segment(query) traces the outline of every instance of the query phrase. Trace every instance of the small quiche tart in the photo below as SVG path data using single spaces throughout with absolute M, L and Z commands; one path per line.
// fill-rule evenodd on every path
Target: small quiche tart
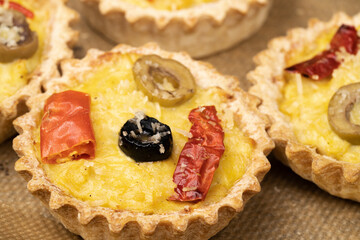
M 260 96 L 263 100 L 260 110 L 271 118 L 272 125 L 268 132 L 276 144 L 275 154 L 283 163 L 287 165 L 302 177 L 313 182 L 331 194 L 340 197 L 360 201 L 360 148 L 359 144 L 360 136 L 358 132 L 359 124 L 360 104 L 359 100 L 360 64 L 359 42 L 360 15 L 350 17 L 343 13 L 338 13 L 330 21 L 325 23 L 314 19 L 310 21 L 308 29 L 295 29 L 290 31 L 286 37 L 277 38 L 270 42 L 269 48 L 256 56 L 255 61 L 258 65 L 255 70 L 247 76 L 255 85 L 250 89 L 250 93 Z
M 57 65 L 60 59 L 69 58 L 73 55 L 69 45 L 76 40 L 76 33 L 69 28 L 69 23 L 77 18 L 77 14 L 65 6 L 64 1 L 49 0 L 15 0 L 13 1 L 0 1 L 0 83 L 1 87 L 0 92 L 0 143 L 15 133 L 12 122 L 16 117 L 27 111 L 25 101 L 32 95 L 39 94 L 41 82 L 45 79 L 58 75 Z
M 210 65 L 194 61 L 185 53 L 172 53 L 161 50 L 157 45 L 148 44 L 138 49 L 121 44 L 109 52 L 90 50 L 83 60 L 66 60 L 61 63 L 62 76 L 45 83 L 46 92 L 29 99 L 30 112 L 14 121 L 16 128 L 21 134 L 14 140 L 14 148 L 21 157 L 16 164 L 16 170 L 29 181 L 28 189 L 48 206 L 51 212 L 71 231 L 87 239 L 208 239 L 226 226 L 236 213 L 242 210 L 246 201 L 260 190 L 260 182 L 270 167 L 265 155 L 271 151 L 273 144 L 265 130 L 268 126 L 268 120 L 256 110 L 259 99 L 241 90 L 237 79 L 221 75 Z
M 261 26 L 265 20 L 269 11 L 272 0 L 151 0 L 138 0 L 134 1 L 126 0 L 80 0 L 82 3 L 82 12 L 92 27 L 110 39 L 118 43 L 130 44 L 135 46 L 139 46 L 148 42 L 157 42 L 163 49 L 174 51 L 184 50 L 194 57 L 202 57 L 227 49 L 256 32 Z

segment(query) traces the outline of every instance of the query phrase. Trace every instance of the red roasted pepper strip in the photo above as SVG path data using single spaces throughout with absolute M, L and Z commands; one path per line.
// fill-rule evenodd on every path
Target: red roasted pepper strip
M 34 18 L 34 13 L 30 10 L 24 7 L 18 3 L 10 1 L 9 2 L 9 8 L 10 8 L 22 13 L 23 14 L 28 18 Z M 4 0 L 0 0 L 0 5 L 3 5 L 5 1 Z
M 40 136 L 41 158 L 43 163 L 52 164 L 60 163 L 73 160 L 84 159 L 90 159 L 95 157 L 95 146 L 96 144 L 90 116 L 90 103 L 91 99 L 89 95 L 85 93 L 70 90 L 54 94 L 47 99 L 44 109 L 44 113 L 41 124 L 40 131 Z
M 314 80 L 320 80 L 329 76 L 333 73 L 333 71 L 339 67 L 341 63 L 336 56 L 336 52 L 340 51 L 342 47 L 350 54 L 355 55 L 358 50 L 359 38 L 356 31 L 355 27 L 346 25 L 343 24 L 337 31 L 331 41 L 329 50 L 326 50 L 309 60 L 299 63 L 290 67 L 286 68 L 287 71 L 299 73 L 306 77 L 309 77 Z
M 219 120 L 214 106 L 203 106 L 192 110 L 189 115 L 189 120 L 193 124 L 190 130 L 191 137 L 185 145 L 180 155 L 173 177 L 173 182 L 178 186 L 174 189 L 176 193 L 167 200 L 178 201 L 197 201 L 204 200 L 210 187 L 215 171 L 219 165 L 219 161 L 225 149 L 223 142 L 224 138 L 224 133 Z

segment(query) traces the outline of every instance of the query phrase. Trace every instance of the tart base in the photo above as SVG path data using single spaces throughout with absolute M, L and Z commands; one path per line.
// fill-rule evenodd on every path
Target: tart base
M 45 45 L 41 63 L 31 74 L 28 78 L 29 84 L 20 89 L 13 95 L 0 103 L 0 143 L 16 133 L 12 123 L 14 119 L 28 111 L 28 108 L 25 103 L 27 99 L 41 92 L 42 81 L 59 75 L 57 67 L 61 59 L 70 58 L 73 56 L 72 50 L 69 48 L 76 42 L 78 34 L 70 28 L 70 24 L 78 19 L 78 15 L 76 12 L 65 6 L 66 0 L 51 0 L 51 7 L 57 10 L 53 12 L 48 24 L 48 34 Z
M 295 172 L 303 178 L 313 182 L 324 190 L 335 196 L 360 202 L 360 163 L 351 163 L 339 161 L 331 157 L 324 155 L 318 153 L 314 147 L 304 145 L 298 141 L 292 129 L 291 123 L 289 122 L 284 114 L 280 112 L 277 101 L 282 98 L 281 90 L 284 85 L 282 78 L 285 67 L 285 55 L 292 50 L 293 47 L 300 48 L 306 43 L 313 42 L 320 33 L 335 26 L 340 26 L 341 24 L 360 25 L 360 14 L 357 15 L 352 18 L 343 13 L 337 13 L 330 21 L 325 23 L 315 19 L 309 20 L 309 25 L 307 29 L 295 29 L 288 32 L 287 36 L 274 39 L 269 44 L 268 49 L 257 55 L 254 59 L 257 65 L 256 69 L 248 74 L 248 79 L 255 85 L 249 89 L 250 93 L 262 98 L 263 100 L 259 110 L 270 118 L 272 125 L 268 132 L 271 138 L 275 141 L 276 147 L 274 151 L 276 157 Z
M 266 117 L 258 113 L 257 106 L 260 102 L 258 98 L 248 94 L 238 88 L 239 83 L 236 78 L 221 75 L 210 65 L 200 62 L 195 62 L 186 53 L 171 53 L 163 51 L 156 45 L 149 44 L 139 48 L 134 48 L 124 45 L 120 45 L 111 50 L 113 54 L 119 53 L 156 54 L 166 58 L 173 58 L 187 66 L 193 73 L 197 83 L 201 87 L 221 86 L 225 90 L 234 95 L 234 101 L 229 103 L 230 110 L 238 116 L 239 126 L 245 134 L 256 141 L 254 148 L 253 156 L 245 173 L 229 191 L 226 197 L 216 203 L 193 209 L 185 209 L 164 214 L 147 214 L 123 210 L 117 210 L 96 206 L 90 206 L 86 203 L 66 194 L 49 180 L 34 153 L 32 133 L 36 127 L 35 121 L 39 121 L 42 110 L 44 101 L 54 92 L 60 91 L 69 84 L 73 76 L 80 76 L 81 72 L 89 70 L 89 65 L 96 66 L 99 62 L 99 56 L 106 57 L 103 52 L 96 50 L 90 50 L 85 58 L 81 60 L 67 60 L 62 63 L 63 76 L 52 80 L 45 84 L 46 92 L 28 100 L 31 111 L 15 121 L 16 129 L 22 134 L 14 140 L 14 148 L 21 158 L 16 163 L 15 168 L 28 182 L 28 188 L 30 192 L 37 196 L 64 225 L 68 229 L 86 239 L 157 239 L 161 238 L 170 239 L 207 239 L 214 235 L 228 224 L 235 214 L 243 209 L 245 203 L 256 193 L 260 191 L 260 182 L 269 170 L 270 165 L 265 156 L 273 149 L 273 143 L 265 132 L 269 125 Z
M 117 1 L 112 2 L 99 0 L 98 1 L 80 0 L 82 3 L 82 12 L 90 26 L 109 39 L 117 43 L 123 43 L 135 46 L 139 46 L 149 42 L 156 42 L 164 49 L 171 51 L 187 51 L 192 57 L 201 58 L 222 51 L 231 47 L 254 34 L 262 25 L 266 19 L 271 5 L 271 0 L 261 1 L 254 0 L 248 3 L 246 1 L 228 4 L 221 0 L 210 6 L 198 7 L 194 9 L 186 9 L 178 11 L 179 13 L 172 16 L 170 12 L 166 12 L 153 9 L 143 9 L 139 7 L 127 6 L 128 4 Z M 222 11 L 225 16 L 220 16 Z

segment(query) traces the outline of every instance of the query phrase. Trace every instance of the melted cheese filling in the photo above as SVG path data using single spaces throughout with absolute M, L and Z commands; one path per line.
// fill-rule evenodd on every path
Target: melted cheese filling
M 297 138 L 302 143 L 316 148 L 318 152 L 332 157 L 340 161 L 344 161 L 354 163 L 359 163 L 360 146 L 351 144 L 347 141 L 339 137 L 331 128 L 328 122 L 327 114 L 329 101 L 335 92 L 342 86 L 360 81 L 360 50 L 356 56 L 345 53 L 341 54 L 344 59 L 339 68 L 334 71 L 332 77 L 328 80 L 314 81 L 304 77 L 299 74 L 285 73 L 285 78 L 286 84 L 282 90 L 283 94 L 283 98 L 279 100 L 279 106 L 281 111 L 289 118 Z M 323 50 L 328 46 L 337 28 L 335 28 L 321 34 L 314 43 L 299 51 L 287 56 L 287 60 L 288 66 L 307 60 Z M 355 123 L 360 121 L 360 107 L 356 104 L 351 113 L 351 120 Z
M 87 81 L 73 89 L 90 94 L 92 100 L 91 107 L 91 113 L 97 146 L 95 159 L 73 161 L 62 164 L 43 166 L 50 180 L 67 193 L 94 206 L 100 206 L 149 213 L 163 213 L 180 210 L 188 207 L 195 208 L 217 202 L 226 196 L 229 190 L 243 175 L 251 158 L 254 146 L 253 140 L 245 136 L 237 126 L 234 120 L 233 115 L 225 106 L 227 96 L 217 88 L 203 89 L 198 88 L 194 97 L 179 106 L 167 108 L 161 106 L 157 103 L 148 101 L 147 97 L 142 92 L 138 90 L 132 75 L 132 66 L 138 56 L 132 54 L 118 56 L 104 64 L 90 76 L 86 77 Z M 187 141 L 187 137 L 191 124 L 188 119 L 188 115 L 191 110 L 202 105 L 215 105 L 225 134 L 224 142 L 226 150 L 220 161 L 219 167 L 216 171 L 206 200 L 195 204 L 169 201 L 166 199 L 173 194 L 175 185 L 172 178 L 181 150 Z M 125 155 L 118 147 L 119 132 L 124 123 L 140 110 L 171 127 L 174 142 L 172 156 L 168 159 L 160 162 L 138 163 Z M 39 139 L 36 144 L 39 158 Z M 36 134 L 38 140 L 39 128 Z
M 46 36 L 47 24 L 49 17 L 48 12 L 43 5 L 48 1 L 40 1 L 18 0 L 13 1 L 20 4 L 26 8 L 34 12 L 34 18 L 32 19 L 27 18 L 29 25 L 31 30 L 36 32 L 38 35 L 39 43 L 39 47 L 34 55 L 27 59 L 18 59 L 12 62 L 8 63 L 0 63 L 0 103 L 10 96 L 14 95 L 17 91 L 28 83 L 28 77 L 35 69 L 39 64 L 41 60 L 42 54 L 44 47 L 44 40 Z
M 208 3 L 218 1 L 216 0 L 121 0 L 123 1 L 131 3 L 139 6 L 145 8 L 153 8 L 161 10 L 167 10 L 171 11 L 176 10 L 188 8 L 205 3 Z

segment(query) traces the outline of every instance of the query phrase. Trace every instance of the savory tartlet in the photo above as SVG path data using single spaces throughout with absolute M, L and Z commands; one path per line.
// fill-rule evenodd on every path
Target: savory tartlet
M 125 0 L 80 0 L 82 4 L 82 13 L 93 28 L 115 42 L 128 44 L 139 46 L 148 42 L 156 42 L 163 48 L 167 50 L 174 51 L 184 50 L 194 57 L 202 57 L 227 49 L 256 32 L 261 26 L 265 20 L 270 8 L 272 0 L 181 0 L 175 1 L 167 0 L 163 1 L 157 0 L 152 1 L 144 0 L 133 1 Z
M 271 41 L 267 50 L 262 52 L 255 57 L 256 69 L 248 75 L 248 79 L 255 84 L 249 92 L 264 99 L 259 109 L 270 117 L 272 125 L 268 132 L 276 144 L 275 155 L 285 164 L 291 168 L 302 177 L 313 182 L 331 194 L 340 197 L 360 201 L 360 159 L 358 154 L 360 150 L 358 129 L 359 117 L 359 108 L 357 92 L 360 73 L 359 69 L 360 55 L 358 51 L 359 45 L 359 39 L 360 15 L 350 17 L 343 13 L 338 13 L 328 22 L 322 22 L 318 20 L 310 20 L 308 29 L 296 29 L 289 31 L 286 37 L 277 38 Z
M 260 190 L 260 182 L 270 167 L 265 155 L 271 151 L 273 144 L 265 130 L 268 126 L 268 120 L 256 110 L 259 99 L 241 90 L 237 79 L 219 74 L 211 65 L 194 61 L 185 53 L 172 53 L 161 50 L 157 45 L 148 44 L 138 49 L 121 44 L 109 52 L 90 50 L 83 60 L 66 60 L 61 63 L 62 76 L 45 83 L 45 92 L 28 100 L 31 111 L 15 121 L 15 127 L 21 133 L 14 141 L 14 148 L 21 158 L 16 162 L 16 170 L 28 181 L 28 189 L 45 203 L 53 214 L 71 231 L 87 239 L 160 239 L 208 239 L 226 226 L 236 213 L 242 210 L 246 201 Z M 82 139 L 74 148 L 53 151 L 53 147 L 57 148 L 63 144 L 50 144 L 60 140 L 60 136 L 67 135 L 72 139 Z M 53 120 L 74 116 L 75 109 L 80 109 L 81 118 L 77 117 L 63 125 Z M 68 107 L 75 94 L 82 107 Z M 87 123 L 79 124 L 75 122 L 87 122 L 83 119 L 91 119 L 92 127 Z M 60 111 L 50 110 L 54 106 L 63 106 Z M 137 140 L 137 146 L 131 150 L 131 142 Z M 63 116 L 58 116 L 63 110 L 70 113 Z M 82 152 L 86 147 L 90 152 Z M 66 134 L 61 130 L 65 126 Z
M 0 82 L 1 86 L 0 93 L 0 143 L 15 133 L 12 122 L 16 117 L 27 111 L 25 101 L 31 96 L 39 93 L 41 88 L 41 82 L 45 79 L 57 76 L 58 72 L 57 65 L 61 59 L 72 57 L 72 51 L 69 47 L 76 39 L 76 33 L 70 29 L 69 24 L 77 18 L 77 14 L 73 11 L 66 7 L 64 1 L 48 0 L 16 0 L 12 1 L 0 1 Z

